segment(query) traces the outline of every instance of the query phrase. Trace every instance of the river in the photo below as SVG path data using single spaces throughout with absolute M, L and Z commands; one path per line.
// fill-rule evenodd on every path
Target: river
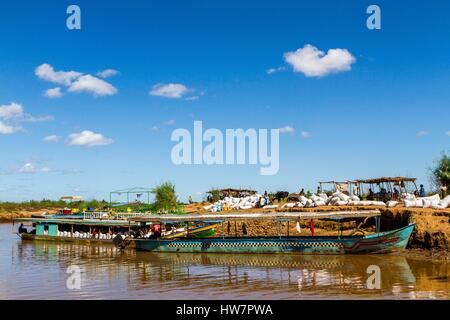
M 359 256 L 267 255 L 146 253 L 129 250 L 121 252 L 112 246 L 96 246 L 65 243 L 20 241 L 12 224 L 0 224 L 0 299 L 450 299 L 450 264 L 446 262 L 407 258 L 396 255 L 363 255 Z

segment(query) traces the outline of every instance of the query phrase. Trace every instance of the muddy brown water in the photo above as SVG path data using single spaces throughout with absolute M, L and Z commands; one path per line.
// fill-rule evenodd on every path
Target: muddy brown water
M 446 262 L 407 258 L 394 255 L 363 255 L 359 256 L 317 255 L 260 255 L 148 253 L 131 250 L 121 252 L 112 246 L 98 246 L 50 242 L 35 242 L 21 241 L 14 233 L 13 224 L 0 224 L 0 299 L 284 299 L 450 299 L 450 264 Z M 377 289 L 377 278 L 380 285 Z

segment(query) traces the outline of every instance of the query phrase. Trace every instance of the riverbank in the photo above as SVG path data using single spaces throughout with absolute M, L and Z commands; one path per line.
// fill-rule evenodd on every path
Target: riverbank
M 4 223 L 11 222 L 16 218 L 29 218 L 36 215 L 40 215 L 46 212 L 46 213 L 53 214 L 57 212 L 59 210 L 56 208 L 51 207 L 49 208 L 19 208 L 15 210 L 6 212 L 1 212 L 0 210 L 0 223 Z

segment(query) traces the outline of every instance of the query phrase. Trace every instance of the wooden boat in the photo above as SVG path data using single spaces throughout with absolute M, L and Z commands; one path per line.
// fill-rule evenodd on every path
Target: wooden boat
M 396 230 L 379 232 L 380 220 L 380 213 L 376 210 L 370 211 L 344 212 L 304 212 L 240 214 L 203 215 L 188 215 L 175 217 L 161 216 L 134 218 L 132 222 L 157 221 L 163 224 L 166 219 L 175 219 L 187 221 L 201 221 L 222 217 L 223 221 L 257 219 L 275 219 L 279 221 L 284 221 L 315 218 L 316 219 L 331 219 L 339 221 L 350 218 L 375 217 L 377 233 L 368 235 L 348 236 L 298 236 L 258 237 L 215 237 L 211 238 L 145 239 L 135 239 L 134 243 L 137 250 L 143 251 L 160 252 L 218 253 L 293 253 L 316 254 L 350 254 L 373 253 L 384 253 L 404 249 L 414 228 L 413 223 Z
M 249 237 L 227 238 L 214 238 L 194 239 L 190 238 L 182 239 L 135 239 L 136 250 L 162 252 L 196 252 L 227 253 L 296 253 L 319 254 L 336 254 L 383 253 L 404 249 L 414 228 L 414 223 L 400 229 L 366 236 L 347 236 L 341 237 L 331 236 L 309 237 L 267 237 L 261 238 Z
M 145 224 L 133 222 L 126 220 L 90 219 L 84 219 L 80 217 L 75 217 L 67 216 L 61 217 L 52 215 L 48 217 L 30 218 L 19 218 L 14 220 L 14 222 L 23 223 L 30 223 L 35 227 L 31 232 L 17 233 L 24 240 L 38 240 L 86 243 L 108 244 L 112 244 L 115 235 L 120 234 L 130 247 L 134 247 L 134 238 L 129 236 L 139 229 L 146 226 Z M 212 223 L 193 226 L 188 229 L 184 227 L 177 229 L 173 228 L 171 232 L 163 232 L 160 239 L 174 239 L 187 236 L 205 238 L 209 237 L 215 234 L 215 228 L 219 225 Z M 96 233 L 93 230 L 101 231 Z

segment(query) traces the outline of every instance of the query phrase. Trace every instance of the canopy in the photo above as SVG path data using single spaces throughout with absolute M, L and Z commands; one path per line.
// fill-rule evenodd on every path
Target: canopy
M 134 222 L 159 222 L 176 221 L 180 222 L 195 221 L 205 221 L 218 220 L 222 221 L 239 220 L 275 220 L 286 219 L 290 220 L 309 219 L 337 219 L 352 218 L 373 217 L 381 215 L 379 210 L 362 210 L 360 211 L 326 211 L 316 212 L 312 211 L 308 212 L 281 212 L 269 213 L 265 212 L 257 213 L 232 213 L 210 214 L 180 214 L 176 215 L 172 214 L 167 214 L 161 215 L 153 214 L 142 216 L 138 216 L 127 219 Z
M 60 200 L 65 201 L 81 201 L 84 199 L 80 196 L 62 196 L 61 198 L 60 196 Z

